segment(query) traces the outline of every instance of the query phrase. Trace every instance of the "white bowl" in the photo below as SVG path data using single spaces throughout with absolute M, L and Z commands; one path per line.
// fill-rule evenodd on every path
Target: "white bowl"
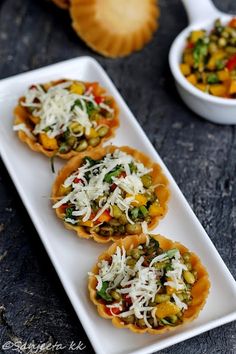
M 189 83 L 181 72 L 179 66 L 188 35 L 192 30 L 199 29 L 203 29 L 210 30 L 213 26 L 214 19 L 220 18 L 223 23 L 226 23 L 232 16 L 219 11 L 214 6 L 210 0 L 199 0 L 195 1 L 189 0 L 182 0 L 187 12 L 189 18 L 190 24 L 187 28 L 180 33 L 174 41 L 171 47 L 169 55 L 169 64 L 176 83 L 177 89 L 182 99 L 190 109 L 202 117 L 210 121 L 220 124 L 236 124 L 236 99 L 219 98 L 203 92 L 195 87 L 190 83 Z

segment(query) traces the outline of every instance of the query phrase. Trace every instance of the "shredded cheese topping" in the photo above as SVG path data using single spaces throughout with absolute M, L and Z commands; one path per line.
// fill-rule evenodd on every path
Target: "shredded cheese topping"
M 72 187 L 72 191 L 55 204 L 54 204 L 53 208 L 58 208 L 66 203 L 72 204 L 75 210 L 72 213 L 73 216 L 81 216 L 84 222 L 90 219 L 92 211 L 91 203 L 99 198 L 99 206 L 101 208 L 93 219 L 95 222 L 105 210 L 110 209 L 115 204 L 123 211 L 124 211 L 129 222 L 132 224 L 134 223 L 129 217 L 128 213 L 135 198 L 136 194 L 145 192 L 141 177 L 151 171 L 151 169 L 147 169 L 143 164 L 138 162 L 130 155 L 117 149 L 113 154 L 108 154 L 98 163 L 91 167 L 88 161 L 64 181 L 64 187 Z M 117 186 L 112 192 L 110 189 L 111 184 L 104 180 L 105 176 L 119 166 L 123 168 L 127 176 L 119 177 L 112 176 L 112 182 Z M 136 166 L 135 172 L 131 172 L 130 167 L 131 162 Z M 89 173 L 88 180 L 85 176 Z M 124 191 L 127 193 L 124 198 Z M 76 183 L 79 179 L 80 183 Z M 66 221 L 71 222 L 68 219 Z
M 87 104 L 89 102 L 96 108 L 101 108 L 113 114 L 113 109 L 104 103 L 102 102 L 98 104 L 96 102 L 93 94 L 91 90 L 87 90 L 83 95 L 72 93 L 69 89 L 73 82 L 71 81 L 67 81 L 50 87 L 46 92 L 41 85 L 35 85 L 28 89 L 25 95 L 25 101 L 20 103 L 23 106 L 32 108 L 32 115 L 40 118 L 39 123 L 35 125 L 33 132 L 34 136 L 40 133 L 46 133 L 48 137 L 53 138 L 65 132 L 68 128 L 70 123 L 79 123 L 85 130 L 85 134 L 89 134 L 91 128 L 96 126 L 96 121 L 91 121 L 89 118 L 89 114 Z M 78 136 L 71 131 L 69 132 L 73 135 Z M 20 129 L 21 125 L 17 128 Z
M 164 270 L 157 270 L 154 265 L 156 263 L 172 257 L 171 264 L 172 270 L 167 272 L 166 274 L 171 280 L 172 278 L 171 285 L 177 292 L 180 288 L 181 283 L 181 289 L 186 288 L 183 280 L 182 271 L 186 269 L 186 267 L 181 261 L 180 253 L 177 249 L 173 249 L 171 254 L 166 252 L 157 257 L 147 266 L 143 266 L 144 258 L 142 255 L 132 269 L 128 264 L 127 266 L 127 260 L 131 258 L 126 252 L 124 248 L 117 247 L 116 251 L 112 256 L 111 263 L 104 259 L 98 264 L 99 270 L 99 274 L 95 276 L 97 280 L 96 291 L 101 290 L 103 282 L 110 282 L 107 291 L 115 288 L 118 293 L 128 296 L 131 299 L 132 303 L 129 308 L 129 310 L 113 316 L 118 316 L 124 318 L 134 314 L 139 319 L 143 319 L 147 327 L 151 328 L 151 326 L 147 319 L 151 317 L 154 319 L 154 325 L 156 320 L 154 306 L 149 306 L 149 301 L 153 302 L 157 293 L 161 286 L 160 279 L 164 274 Z M 177 294 L 173 293 L 171 296 L 180 310 L 185 310 L 189 307 L 185 303 L 181 301 Z M 121 304 L 119 304 L 105 305 L 113 309 L 115 305 L 121 310 Z M 163 284 L 168 286 L 170 282 Z

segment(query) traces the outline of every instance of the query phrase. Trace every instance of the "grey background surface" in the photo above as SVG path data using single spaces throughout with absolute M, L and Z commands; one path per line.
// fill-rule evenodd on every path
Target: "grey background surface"
M 236 132 L 234 126 L 217 126 L 199 118 L 184 106 L 177 94 L 169 70 L 167 60 L 169 48 L 177 33 L 187 25 L 187 19 L 180 0 L 160 0 L 161 13 L 160 27 L 153 40 L 145 49 L 126 58 L 113 60 L 101 57 L 90 50 L 76 35 L 71 28 L 68 14 L 58 9 L 47 0 L 2 0 L 0 4 L 0 79 L 5 77 L 67 59 L 82 55 L 91 55 L 100 62 L 112 79 L 176 180 L 191 206 L 203 225 L 234 277 L 236 273 L 236 246 L 235 241 L 236 231 L 236 185 L 235 181 L 236 167 Z M 60 353 L 73 353 L 68 349 L 70 343 L 82 341 L 87 349 L 74 351 L 74 353 L 94 353 L 80 323 L 71 306 L 27 213 L 3 164 L 0 160 L 0 353 L 14 353 L 13 348 L 5 351 L 1 347 L 6 341 L 34 343 L 60 343 L 65 349 L 56 351 Z M 231 323 L 159 352 L 163 354 L 181 354 L 186 353 L 197 354 L 236 353 L 236 344 L 235 323 Z M 236 13 L 236 2 L 232 0 L 214 0 L 218 7 L 225 11 Z M 51 353 L 51 351 L 41 351 L 41 353 Z

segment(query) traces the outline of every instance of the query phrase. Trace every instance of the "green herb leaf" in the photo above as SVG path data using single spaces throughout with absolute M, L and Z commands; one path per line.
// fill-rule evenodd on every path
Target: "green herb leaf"
M 224 69 L 225 65 L 224 61 L 222 59 L 218 59 L 216 62 L 216 68 L 217 70 L 221 70 Z
M 69 207 L 67 209 L 66 207 L 65 214 L 65 218 L 70 218 L 70 219 L 74 218 L 73 214 L 72 216 L 73 208 Z
M 166 253 L 167 257 L 169 258 L 173 258 L 178 251 L 178 249 L 176 248 L 175 248 L 168 250 Z
M 144 206 L 140 206 L 140 208 L 139 209 L 144 217 L 148 215 L 148 211 L 146 207 Z
M 86 107 L 88 115 L 90 116 L 93 112 L 97 110 L 98 109 L 94 106 L 93 102 L 87 101 L 86 103 Z
M 70 147 L 64 142 L 62 143 L 61 143 L 59 148 L 59 152 L 63 154 L 63 153 L 67 153 L 70 149 Z
M 131 216 L 132 220 L 136 220 L 138 217 L 139 212 L 139 208 L 133 208 L 130 213 L 131 213 Z
M 193 50 L 194 66 L 197 67 L 198 67 L 201 62 L 204 62 L 204 60 L 206 57 L 208 53 L 208 45 L 205 43 L 204 43 L 203 39 L 199 39 L 196 44 Z
M 83 162 L 83 164 L 86 164 L 88 161 L 90 165 L 88 166 L 90 167 L 94 166 L 97 162 L 97 161 L 92 159 L 91 157 L 88 156 L 84 157 Z
M 104 282 L 102 283 L 102 287 L 98 292 L 97 290 L 97 295 L 99 296 L 106 301 L 111 302 L 113 300 L 111 296 L 108 293 L 107 295 L 107 291 L 106 291 L 109 285 L 109 283 L 108 282 Z
M 51 157 L 50 160 L 51 169 L 52 173 L 55 173 L 55 169 L 54 162 L 55 155 Z
M 51 128 L 49 126 L 43 129 L 43 131 L 47 133 L 49 131 L 50 131 Z
M 78 106 L 80 107 L 78 108 L 82 108 L 81 102 L 80 99 L 79 99 L 75 100 L 75 101 L 71 108 L 71 111 L 74 110 L 75 107 Z
M 219 82 L 219 80 L 217 74 L 213 73 L 210 73 L 207 77 L 207 82 L 210 84 L 214 84 Z
M 129 165 L 129 166 L 131 173 L 133 173 L 137 172 L 137 167 L 132 161 Z
M 118 166 L 115 170 L 113 170 L 105 175 L 104 180 L 105 182 L 110 183 L 112 182 L 112 178 L 114 177 L 118 177 L 122 171 L 123 170 L 122 168 Z

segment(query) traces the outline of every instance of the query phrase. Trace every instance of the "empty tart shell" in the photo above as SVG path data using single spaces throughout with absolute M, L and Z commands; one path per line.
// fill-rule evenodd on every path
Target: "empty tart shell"
M 70 4 L 70 0 L 52 0 L 56 5 L 62 9 L 66 9 L 65 10 L 69 9 Z
M 14 126 L 24 123 L 26 127 L 33 136 L 32 137 L 23 130 L 18 130 L 17 134 L 20 140 L 28 145 L 30 149 L 34 151 L 39 152 L 45 155 L 50 158 L 56 156 L 57 156 L 63 159 L 69 159 L 74 156 L 82 154 L 73 149 L 65 153 L 61 153 L 58 149 L 50 150 L 45 148 L 40 141 L 39 135 L 34 135 L 33 130 L 35 125 L 32 121 L 34 118 L 30 113 L 27 108 L 21 105 L 21 102 L 24 101 L 24 97 L 21 97 L 18 102 L 18 105 L 14 109 Z M 105 119 L 101 117 L 101 124 L 105 124 L 109 127 L 109 131 L 105 136 L 100 139 L 100 143 L 96 146 L 98 147 L 102 146 L 104 142 L 110 139 L 115 136 L 115 132 L 119 125 L 119 109 L 113 97 L 108 95 L 105 89 L 96 82 L 85 82 L 79 81 L 82 83 L 88 88 L 92 85 L 96 88 L 96 95 L 100 97 L 104 97 L 110 101 L 110 106 L 113 110 L 114 114 L 112 119 Z M 43 84 L 44 88 L 48 89 L 53 86 L 66 81 L 76 82 L 78 81 L 72 80 L 63 79 Z M 85 151 L 87 152 L 92 150 L 94 148 L 92 146 L 88 146 Z
M 156 0 L 118 0 L 93 0 L 89 1 L 81 0 L 71 0 L 70 12 L 72 20 L 72 25 L 77 33 L 86 43 L 90 47 L 97 52 L 105 56 L 112 57 L 120 57 L 125 56 L 144 47 L 144 45 L 150 41 L 157 27 L 157 20 L 159 16 L 159 9 Z
M 108 261 L 115 252 L 117 247 L 123 248 L 127 251 L 146 243 L 147 237 L 144 233 L 140 235 L 133 235 L 119 240 L 114 243 L 104 252 L 99 256 L 97 264 L 93 268 L 89 277 L 88 284 L 88 288 L 91 301 L 96 305 L 99 315 L 106 319 L 110 319 L 115 327 L 120 328 L 127 328 L 136 333 L 162 334 L 171 330 L 173 330 L 192 321 L 197 317 L 204 306 L 209 293 L 210 285 L 209 277 L 207 271 L 201 262 L 198 256 L 189 250 L 179 242 L 175 242 L 160 235 L 152 235 L 159 243 L 161 248 L 165 251 L 175 248 L 179 250 L 181 255 L 186 252 L 190 252 L 190 262 L 195 270 L 197 271 L 198 277 L 191 290 L 192 301 L 187 310 L 184 311 L 181 324 L 174 326 L 166 325 L 162 327 L 160 326 L 156 328 L 147 328 L 149 327 L 141 328 L 134 324 L 125 324 L 121 317 L 109 315 L 106 310 L 106 306 L 103 301 L 97 298 L 97 289 L 96 291 L 97 281 L 95 275 L 99 274 L 99 269 L 98 265 L 103 259 Z
M 102 148 L 96 148 L 93 150 L 74 157 L 60 170 L 52 188 L 52 201 L 54 205 L 61 197 L 59 193 L 60 186 L 64 183 L 65 179 L 78 169 L 82 163 L 85 156 L 90 157 L 95 160 L 99 160 L 109 153 L 113 153 L 117 149 L 118 149 L 132 156 L 136 160 L 141 162 L 146 168 L 152 168 L 151 176 L 152 176 L 153 185 L 155 185 L 155 193 L 159 201 L 161 209 L 160 215 L 152 217 L 151 221 L 148 225 L 148 230 L 153 230 L 161 219 L 166 215 L 168 209 L 167 205 L 170 194 L 168 186 L 168 181 L 162 172 L 161 167 L 147 156 L 141 152 L 128 146 L 118 147 L 112 145 Z M 120 238 L 126 236 L 118 235 L 114 235 L 105 237 L 95 232 L 88 233 L 85 227 L 73 225 L 66 222 L 64 222 L 65 227 L 76 232 L 79 237 L 87 239 L 91 238 L 100 243 L 106 243 L 110 241 L 115 241 Z M 58 207 L 55 210 L 58 217 L 64 220 L 64 214 Z

